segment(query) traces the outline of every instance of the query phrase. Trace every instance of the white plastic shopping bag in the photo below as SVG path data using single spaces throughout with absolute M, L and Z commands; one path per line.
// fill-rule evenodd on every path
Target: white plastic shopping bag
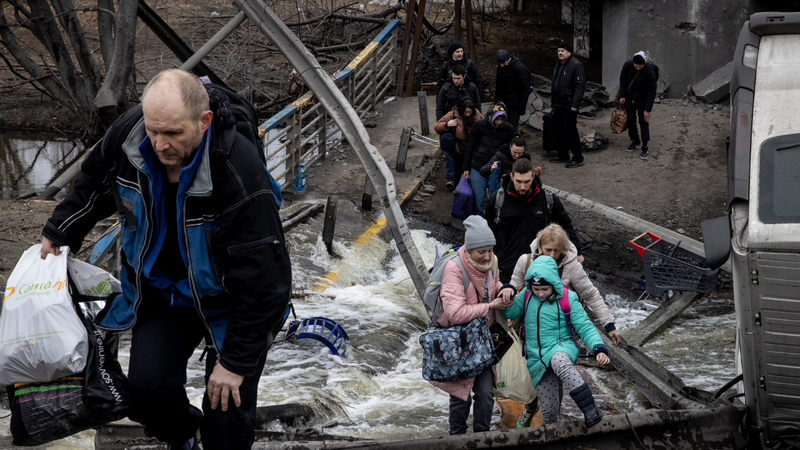
M 98 267 L 83 261 L 70 257 L 68 259 L 68 270 L 72 279 L 80 294 L 91 297 L 106 297 L 113 293 L 122 293 L 121 283 L 108 272 Z
M 495 388 L 495 396 L 505 398 L 511 399 L 518 402 L 527 404 L 534 400 L 537 395 L 535 388 L 532 383 L 530 375 L 527 366 L 527 360 L 522 355 L 522 345 L 519 338 L 512 327 L 507 331 L 514 341 L 511 348 L 508 350 L 496 367 L 497 377 Z
M 25 251 L 8 279 L 0 319 L 0 386 L 23 382 L 45 382 L 82 371 L 85 365 L 88 350 L 87 333 L 75 311 L 69 291 L 67 276 L 67 262 L 69 247 L 62 247 L 60 256 L 48 255 L 44 261 L 40 256 L 41 244 L 37 244 Z

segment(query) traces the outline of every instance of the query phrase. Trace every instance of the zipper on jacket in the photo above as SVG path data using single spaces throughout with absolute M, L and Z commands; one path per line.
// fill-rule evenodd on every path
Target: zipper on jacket
M 221 350 L 217 344 L 212 330 L 202 310 L 202 307 L 200 303 L 200 298 L 197 290 L 192 267 L 193 267 L 188 236 L 188 228 L 186 225 L 186 214 L 187 200 L 190 196 L 188 194 L 184 194 L 184 199 L 181 224 L 184 234 L 184 244 L 186 248 L 186 252 L 188 263 L 188 276 L 193 296 L 193 302 L 211 339 L 212 344 L 216 350 L 216 363 L 219 363 L 221 358 Z
M 537 342 L 539 350 L 539 356 L 541 360 L 543 357 L 542 352 L 542 348 L 540 338 L 540 332 L 541 328 L 540 323 L 540 319 L 541 309 L 544 304 L 540 299 L 540 304 L 537 311 Z

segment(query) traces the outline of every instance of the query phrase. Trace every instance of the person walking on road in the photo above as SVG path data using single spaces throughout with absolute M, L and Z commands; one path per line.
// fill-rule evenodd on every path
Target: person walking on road
M 461 174 L 465 156 L 469 147 L 469 137 L 475 122 L 484 118 L 482 114 L 476 110 L 474 102 L 468 98 L 461 101 L 457 108 L 449 112 L 440 118 L 434 126 L 435 132 L 440 135 L 440 144 L 444 151 L 446 146 L 451 148 L 446 153 L 446 173 L 447 181 L 446 186 L 450 191 L 454 190 L 455 176 Z
M 571 241 L 575 245 L 579 261 L 584 261 L 580 254 L 581 244 L 570 218 L 559 198 L 546 192 L 542 187 L 540 178 L 535 172 L 531 160 L 520 158 L 514 162 L 509 180 L 502 191 L 498 191 L 489 198 L 484 215 L 497 241 L 494 250 L 497 257 L 501 281 L 510 282 L 517 262 L 520 256 L 530 252 L 530 244 L 536 236 L 538 232 L 553 222 L 560 224 L 568 233 Z
M 446 60 L 441 67 L 439 71 L 436 90 L 437 95 L 445 83 L 451 81 L 451 73 L 454 67 L 459 66 L 465 68 L 466 79 L 474 84 L 478 90 L 479 95 L 482 95 L 485 84 L 477 64 L 469 59 L 465 54 L 463 44 L 459 41 L 453 41 L 449 46 Z M 480 109 L 480 98 L 476 104 Z
M 506 105 L 506 110 L 508 114 L 508 121 L 517 132 L 519 131 L 519 122 L 520 116 L 525 114 L 528 99 L 532 91 L 530 76 L 530 72 L 522 63 L 517 55 L 502 49 L 496 52 L 496 57 L 498 64 L 496 76 L 495 103 L 502 102 Z
M 629 60 L 624 63 L 620 76 L 620 83 L 619 92 L 620 102 L 624 107 L 627 114 L 627 127 L 631 142 L 626 151 L 631 152 L 641 149 L 640 159 L 648 160 L 648 143 L 650 139 L 649 125 L 651 112 L 653 107 L 657 89 L 657 73 L 654 65 L 646 61 L 646 54 L 641 50 Z M 641 130 L 641 139 L 637 127 L 637 117 Z
M 436 109 L 436 119 L 437 121 L 444 115 L 458 105 L 463 99 L 468 98 L 472 99 L 479 112 L 480 110 L 480 97 L 477 88 L 473 83 L 466 80 L 463 66 L 454 66 L 451 76 L 451 81 L 445 84 L 439 92 L 437 96 Z
M 511 125 L 507 123 L 507 115 L 504 110 L 498 109 L 488 118 L 476 121 L 470 136 L 469 147 L 464 160 L 463 171 L 464 176 L 470 181 L 475 201 L 475 207 L 472 214 L 483 215 L 486 198 L 487 178 L 480 174 L 481 169 L 497 152 L 502 146 L 509 143 L 514 137 L 515 131 Z
M 558 49 L 558 62 L 554 69 L 551 91 L 552 96 L 551 111 L 553 113 L 554 143 L 558 156 L 549 160 L 555 163 L 565 163 L 566 168 L 575 168 L 584 165 L 580 139 L 577 128 L 577 121 L 578 109 L 582 102 L 586 86 L 586 82 L 583 65 L 577 59 L 572 56 L 572 46 L 569 42 L 561 40 Z M 573 156 L 570 160 L 570 150 Z
M 258 385 L 268 350 L 280 328 L 290 299 L 292 274 L 279 213 L 268 176 L 255 144 L 235 129 L 236 120 L 224 105 L 229 101 L 214 90 L 207 91 L 193 74 L 173 68 L 158 74 L 143 88 L 142 106 L 132 109 L 115 121 L 97 148 L 87 156 L 73 191 L 56 208 L 43 229 L 42 255 L 59 254 L 62 244 L 77 252 L 95 223 L 119 211 L 121 218 L 121 294 L 108 301 L 96 319 L 101 329 L 117 332 L 132 330 L 128 378 L 132 410 L 129 417 L 145 426 L 145 433 L 167 443 L 170 449 L 197 449 L 198 427 L 205 449 L 250 449 L 254 441 Z M 185 391 L 187 362 L 201 341 L 206 341 L 205 390 L 201 410 L 191 405 Z

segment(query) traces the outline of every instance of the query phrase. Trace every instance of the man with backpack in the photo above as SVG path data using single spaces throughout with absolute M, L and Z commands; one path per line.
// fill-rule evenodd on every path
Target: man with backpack
M 494 252 L 497 257 L 501 283 L 508 283 L 513 275 L 515 265 L 521 255 L 530 252 L 530 244 L 540 230 L 553 222 L 560 224 L 564 229 L 577 250 L 579 263 L 583 261 L 580 241 L 569 217 L 558 197 L 542 188 L 541 179 L 534 172 L 534 167 L 529 159 L 519 158 L 513 164 L 510 179 L 501 189 L 490 196 L 486 206 L 484 216 L 494 234 L 496 241 Z
M 484 82 L 477 64 L 468 58 L 465 53 L 463 45 L 460 41 L 454 41 L 448 46 L 447 57 L 439 71 L 436 90 L 437 95 L 445 84 L 451 80 L 452 71 L 456 66 L 460 66 L 465 69 L 466 81 L 474 83 L 480 96 L 483 94 Z M 480 108 L 480 98 L 476 104 Z
M 87 156 L 73 192 L 57 207 L 43 230 L 42 256 L 60 253 L 59 246 L 68 245 L 75 252 L 97 221 L 120 212 L 122 249 L 121 278 L 124 293 L 108 300 L 96 319 L 100 328 L 115 332 L 132 331 L 129 368 L 130 418 L 145 425 L 145 432 L 176 449 L 198 449 L 196 432 L 199 428 L 205 449 L 248 449 L 253 445 L 258 383 L 268 351 L 279 329 L 290 298 L 291 274 L 276 198 L 256 144 L 236 131 L 237 120 L 230 105 L 241 98 L 229 98 L 219 89 L 205 89 L 194 75 L 178 70 L 167 70 L 156 75 L 144 89 L 142 104 L 116 119 L 99 146 Z M 206 390 L 201 411 L 190 404 L 185 391 L 187 362 L 203 339 L 206 343 Z
M 452 71 L 451 81 L 445 84 L 439 92 L 437 97 L 436 108 L 436 119 L 437 121 L 443 116 L 455 108 L 463 99 L 468 98 L 472 99 L 476 107 L 478 112 L 480 112 L 480 96 L 477 87 L 471 82 L 466 80 L 464 66 L 455 66 Z
M 620 83 L 619 92 L 620 102 L 626 110 L 628 131 L 631 143 L 626 149 L 629 153 L 641 148 L 640 159 L 648 160 L 648 143 L 650 139 L 649 127 L 650 117 L 657 90 L 658 68 L 654 64 L 647 62 L 645 53 L 641 51 L 624 63 L 620 76 Z M 637 128 L 637 115 L 641 130 L 641 141 Z
M 502 102 L 506 105 L 508 116 L 508 121 L 519 134 L 519 124 L 520 116 L 525 114 L 528 99 L 532 91 L 531 80 L 531 73 L 522 63 L 517 55 L 502 49 L 496 52 L 496 57 L 498 64 L 496 76 L 495 103 Z

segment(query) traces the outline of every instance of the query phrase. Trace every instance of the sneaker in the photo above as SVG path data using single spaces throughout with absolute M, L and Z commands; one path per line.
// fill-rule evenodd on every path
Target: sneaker
M 528 408 L 524 408 L 522 413 L 517 422 L 514 428 L 529 428 L 532 420 L 535 414 L 535 412 L 532 413 L 528 411 Z
M 555 163 L 568 163 L 572 161 L 568 159 L 562 159 L 559 157 L 556 157 L 552 158 L 548 161 Z
M 647 146 L 643 146 L 642 149 L 640 156 L 641 159 L 643 160 L 647 160 L 648 158 L 648 148 Z
M 583 161 L 578 162 L 573 160 L 573 161 L 568 162 L 565 166 L 567 168 L 576 168 L 581 166 L 585 164 L 584 163 Z
M 632 152 L 638 149 L 642 148 L 641 143 L 637 141 L 632 141 L 630 145 L 628 146 L 626 150 L 629 152 Z
M 453 189 L 455 188 L 453 179 L 448 179 L 446 184 L 446 188 L 451 191 L 455 190 Z

